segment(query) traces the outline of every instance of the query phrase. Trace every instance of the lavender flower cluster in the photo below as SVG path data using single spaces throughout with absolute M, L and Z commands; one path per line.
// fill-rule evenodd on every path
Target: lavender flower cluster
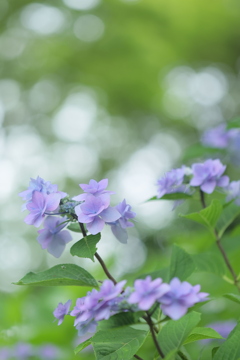
M 223 174 L 226 168 L 219 159 L 209 159 L 202 163 L 194 163 L 191 168 L 184 166 L 180 168 L 171 170 L 158 180 L 157 184 L 158 190 L 157 188 L 158 193 L 157 197 L 160 198 L 165 194 L 180 193 L 193 194 L 196 188 L 200 188 L 203 193 L 211 194 L 217 188 L 221 188 L 223 192 L 227 195 L 226 200 L 229 201 L 235 199 L 235 204 L 240 205 L 240 181 L 234 181 L 230 182 L 229 177 Z
M 49 253 L 58 258 L 63 252 L 67 243 L 71 241 L 72 237 L 68 230 L 62 230 L 72 221 L 77 221 L 85 224 L 89 233 L 94 235 L 102 231 L 105 224 L 109 225 L 115 237 L 122 243 L 126 243 L 128 238 L 127 228 L 135 225 L 129 220 L 134 218 L 137 215 L 131 211 L 131 206 L 127 204 L 125 198 L 121 203 L 114 207 L 110 207 L 110 196 L 114 193 L 106 189 L 108 185 L 108 179 L 104 179 L 99 182 L 92 179 L 88 184 L 79 184 L 84 193 L 70 199 L 67 194 L 58 190 L 58 186 L 50 183 L 38 176 L 37 179 L 31 179 L 28 189 L 19 194 L 25 202 L 21 210 L 29 210 L 29 213 L 24 220 L 27 224 L 39 227 L 44 222 L 44 228 L 38 231 L 39 235 L 37 239 L 43 249 L 47 249 Z M 55 217 L 60 214 L 62 217 Z
M 18 360 L 29 360 L 36 357 L 39 359 L 44 360 L 56 360 L 60 359 L 60 349 L 54 345 L 52 344 L 47 344 L 40 346 L 34 346 L 28 343 L 22 342 L 20 342 L 15 345 L 10 347 L 10 346 L 1 347 L 0 350 L 0 359 L 3 360 L 17 359 Z
M 88 293 L 85 297 L 77 299 L 75 308 L 70 312 L 71 300 L 68 300 L 65 304 L 59 303 L 53 314 L 58 321 L 58 325 L 62 324 L 65 315 L 69 314 L 75 317 L 74 324 L 80 336 L 88 332 L 95 332 L 99 321 L 109 319 L 109 317 L 120 312 L 126 312 L 128 311 L 135 312 L 143 310 L 146 311 L 150 310 L 155 303 L 160 305 L 162 312 L 173 320 L 177 320 L 187 313 L 188 309 L 197 303 L 206 300 L 208 294 L 200 291 L 200 285 L 193 286 L 186 281 L 182 282 L 177 278 L 173 278 L 169 284 L 163 283 L 161 277 L 153 280 L 148 275 L 145 279 L 139 279 L 135 281 L 134 288 L 124 288 L 126 281 L 122 281 L 115 285 L 111 280 L 105 280 L 98 291 L 94 289 Z

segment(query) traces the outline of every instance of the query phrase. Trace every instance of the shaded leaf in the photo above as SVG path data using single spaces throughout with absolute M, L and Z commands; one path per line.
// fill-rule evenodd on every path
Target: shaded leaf
M 196 266 L 196 271 L 212 273 L 219 276 L 223 276 L 226 272 L 226 267 L 224 262 L 220 254 L 210 252 L 207 252 L 203 253 L 192 255 L 192 258 Z
M 217 228 L 219 237 L 221 238 L 223 234 L 228 227 L 235 219 L 240 213 L 240 207 L 238 206 L 234 203 L 230 203 L 227 207 L 224 208 L 220 217 L 218 220 L 216 228 Z
M 153 272 L 143 274 L 137 277 L 139 278 L 136 279 L 144 279 L 148 276 L 151 276 L 152 280 L 157 279 L 155 278 L 160 278 L 165 282 L 167 282 L 169 279 L 169 267 L 165 267 L 165 268 L 160 269 Z
M 93 262 L 94 260 L 94 254 L 96 253 L 97 249 L 96 244 L 100 241 L 101 237 L 101 234 L 99 233 L 95 235 L 89 235 L 85 237 L 84 237 L 73 245 L 70 250 L 71 255 L 76 256 L 83 258 L 90 258 Z
M 224 294 L 223 297 L 224 297 L 239 304 L 240 304 L 240 296 L 235 294 L 227 293 L 229 294 Z
M 147 337 L 148 331 L 136 330 L 130 327 L 124 327 L 122 328 L 112 329 L 107 331 L 101 330 L 94 335 L 92 339 L 92 344 L 94 349 L 95 355 L 97 360 L 130 360 L 142 345 Z
M 171 320 L 166 323 L 163 327 L 158 335 L 158 340 L 164 355 L 166 355 L 175 350 L 179 350 L 191 332 L 196 326 L 199 322 L 201 318 L 201 314 L 196 312 L 191 312 L 177 320 Z
M 98 330 L 104 330 L 112 328 L 120 327 L 124 326 L 131 325 L 138 323 L 139 319 L 144 313 L 143 311 L 140 311 L 135 313 L 131 312 L 120 313 L 110 317 L 108 320 L 102 320 L 102 321 L 98 323 Z
M 91 345 L 91 339 L 92 338 L 88 339 L 79 344 L 74 350 L 75 355 L 79 352 L 81 351 L 88 346 Z
M 206 208 L 200 211 L 200 212 L 188 214 L 189 215 L 185 215 L 179 214 L 183 217 L 194 221 L 204 226 L 213 233 L 214 233 L 214 228 L 222 212 L 222 205 L 220 201 L 218 200 L 213 200 L 210 205 Z
M 239 360 L 240 354 L 240 340 L 239 342 L 240 336 L 240 324 L 239 322 L 229 335 L 227 339 L 218 349 L 214 355 L 213 360 Z
M 71 231 L 79 233 L 81 233 L 81 231 L 80 227 L 78 223 L 71 223 L 67 228 Z
M 93 276 L 84 269 L 74 264 L 60 264 L 62 265 L 57 265 L 47 270 L 37 273 L 30 272 L 27 274 L 20 280 L 16 283 L 13 284 L 18 285 L 23 285 L 44 286 L 68 286 L 72 285 L 77 286 L 83 286 L 98 287 L 98 283 L 93 277 Z
M 177 245 L 175 243 L 173 246 L 171 260 L 170 264 L 169 279 L 170 280 L 175 277 L 178 277 L 181 281 L 185 280 L 192 274 L 196 267 L 194 262 L 192 259 L 191 255 L 190 255 L 184 250 Z

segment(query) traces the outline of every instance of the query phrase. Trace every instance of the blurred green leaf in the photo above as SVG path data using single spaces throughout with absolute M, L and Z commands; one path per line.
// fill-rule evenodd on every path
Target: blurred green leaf
M 215 199 L 216 200 L 213 200 L 209 206 L 197 213 L 193 213 L 186 215 L 184 215 L 180 214 L 180 216 L 194 221 L 206 227 L 212 233 L 214 233 L 214 228 L 222 212 L 222 205 L 220 201 Z
M 194 144 L 186 149 L 184 153 L 182 158 L 182 162 L 185 162 L 189 160 L 198 158 L 202 158 L 206 157 L 206 155 L 219 153 L 224 151 L 221 149 L 216 148 L 206 147 L 200 144 Z
M 205 339 L 223 339 L 223 337 L 217 332 L 213 329 L 204 327 L 195 327 L 189 335 L 184 342 L 184 345 L 189 343 Z
M 218 232 L 219 237 L 221 238 L 225 231 L 228 227 L 236 218 L 240 213 L 240 207 L 235 204 L 236 203 L 232 203 L 223 209 L 223 210 L 219 219 L 218 219 L 216 227 Z
M 78 353 L 88 346 L 91 345 L 91 339 L 92 338 L 88 339 L 79 344 L 74 350 L 75 355 L 76 354 Z
M 70 250 L 71 255 L 76 256 L 83 258 L 90 258 L 93 262 L 94 260 L 94 254 L 96 253 L 97 249 L 96 244 L 100 241 L 101 237 L 101 234 L 99 233 L 95 235 L 89 235 L 85 237 L 84 237 L 73 245 Z
M 157 278 L 162 278 L 163 281 L 167 282 L 169 279 L 169 267 L 164 267 L 164 268 L 157 270 L 153 272 L 143 274 L 138 276 L 138 279 L 144 279 L 148 276 L 151 276 L 152 280 L 156 279 Z
M 199 322 L 201 318 L 201 314 L 196 312 L 191 312 L 177 320 L 171 320 L 166 323 L 162 328 L 158 336 L 158 340 L 161 348 L 165 356 L 169 353 L 174 350 L 179 350 L 191 332 L 196 326 Z
M 158 200 L 156 201 L 163 200 L 174 200 L 189 199 L 193 196 L 185 193 L 175 192 L 177 193 L 172 193 L 163 195 L 161 198 L 159 198 L 156 196 L 153 197 L 145 201 L 148 201 L 146 202 L 150 201 L 154 201 Z
M 175 277 L 178 277 L 181 281 L 185 280 L 192 274 L 196 267 L 194 262 L 192 259 L 191 255 L 190 255 L 184 250 L 178 246 L 179 245 L 174 244 L 172 249 L 172 253 L 170 265 L 170 271 L 169 278 L 170 280 Z
M 240 128 L 240 117 L 236 117 L 238 118 L 235 118 L 228 122 L 227 126 L 227 130 L 229 129 L 236 128 Z
M 67 228 L 71 231 L 79 233 L 81 233 L 81 231 L 80 227 L 78 223 L 71 223 Z
M 136 324 L 139 320 L 139 318 L 145 313 L 141 311 L 135 313 L 131 312 L 120 313 L 112 316 L 107 320 L 102 320 L 98 325 L 98 330 L 106 330 L 111 328 L 115 328 L 124 326 Z
M 196 271 L 212 273 L 214 274 L 222 277 L 226 272 L 226 266 L 220 254 L 215 253 L 211 252 L 207 252 L 203 253 L 192 255 L 192 258 L 196 266 Z
M 140 330 L 136 330 L 130 327 L 124 327 L 122 328 L 112 329 L 105 331 L 101 330 L 94 335 L 92 339 L 92 343 L 97 360 L 130 360 L 142 345 L 144 342 L 148 334 L 148 332 Z
M 223 297 L 224 297 L 239 304 L 240 304 L 240 296 L 235 294 L 227 293 L 229 294 L 224 294 Z
M 17 285 L 45 286 L 83 286 L 98 287 L 98 283 L 93 277 L 93 276 L 84 269 L 74 264 L 60 264 L 62 265 L 57 265 L 47 270 L 37 273 L 30 272 L 27 274 L 20 280 L 16 283 L 13 284 Z
M 239 342 L 240 336 L 240 323 L 237 324 L 237 325 L 230 334 L 226 340 L 219 348 L 214 355 L 213 360 L 238 360 L 240 356 L 240 340 Z

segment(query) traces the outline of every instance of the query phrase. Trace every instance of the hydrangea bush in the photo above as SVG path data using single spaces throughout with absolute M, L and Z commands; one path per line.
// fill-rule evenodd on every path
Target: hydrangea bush
M 65 193 L 58 190 L 58 186 L 39 177 L 31 179 L 28 189 L 19 194 L 25 202 L 22 209 L 30 211 L 25 218 L 26 224 L 39 228 L 37 239 L 41 247 L 57 258 L 64 252 L 66 244 L 72 240 L 71 230 L 80 233 L 82 238 L 71 246 L 70 253 L 81 258 L 97 259 L 107 278 L 96 280 L 86 269 L 74 264 L 62 264 L 38 273 L 29 273 L 16 284 L 21 285 L 48 286 L 65 285 L 85 286 L 89 288 L 84 297 L 69 300 L 65 303 L 60 302 L 53 312 L 58 324 L 64 323 L 65 316 L 73 317 L 73 325 L 80 336 L 89 335 L 88 339 L 84 341 L 75 349 L 76 354 L 92 343 L 96 360 L 126 360 L 134 358 L 143 360 L 139 354 L 146 339 L 150 336 L 156 353 L 155 359 L 191 359 L 184 345 L 199 340 L 224 339 L 214 328 L 199 326 L 201 315 L 201 305 L 212 300 L 211 293 L 207 293 L 201 288 L 201 284 L 191 283 L 187 281 L 191 274 L 199 270 L 201 259 L 196 263 L 193 256 L 177 245 L 173 245 L 170 263 L 164 276 L 157 276 L 156 272 L 141 276 L 132 284 L 127 284 L 126 280 L 117 281 L 112 275 L 97 250 L 103 228 L 107 225 L 117 240 L 126 245 L 128 238 L 127 229 L 134 226 L 134 221 L 137 216 L 125 199 L 115 206 L 111 206 L 111 195 L 115 193 L 108 189 L 108 178 L 98 181 L 91 179 L 88 184 L 79 184 L 82 193 L 71 198 Z M 222 244 L 222 238 L 227 228 L 234 225 L 234 221 L 240 213 L 240 180 L 231 181 L 226 174 L 226 166 L 219 158 L 209 158 L 199 162 L 194 162 L 189 166 L 183 165 L 179 168 L 173 169 L 156 181 L 156 195 L 148 201 L 175 200 L 175 208 L 184 201 L 199 201 L 199 211 L 181 216 L 183 222 L 191 220 L 206 228 L 214 241 L 225 266 L 228 276 L 224 275 L 224 279 L 232 285 L 232 293 L 225 294 L 230 300 L 240 303 L 240 289 L 239 276 L 235 271 Z M 234 327 L 228 336 L 212 353 L 212 360 L 238 360 L 240 356 L 240 348 L 239 343 L 240 325 L 234 321 Z M 236 136 L 238 129 L 234 129 L 226 133 L 225 128 L 218 127 L 214 138 L 213 129 L 203 137 L 205 143 L 210 144 L 211 138 L 213 146 L 224 147 Z

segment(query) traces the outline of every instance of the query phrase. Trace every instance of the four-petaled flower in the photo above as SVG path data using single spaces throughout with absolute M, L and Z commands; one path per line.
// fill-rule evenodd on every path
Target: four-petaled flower
M 220 161 L 218 158 L 214 160 L 210 159 L 202 163 L 197 163 L 192 165 L 193 177 L 190 182 L 190 186 L 200 186 L 200 189 L 204 192 L 211 194 L 214 190 L 216 186 L 221 187 L 226 187 L 229 182 L 228 176 L 222 176 L 226 168 Z
M 30 212 L 24 220 L 27 224 L 32 225 L 36 227 L 40 226 L 45 216 L 45 212 L 53 211 L 56 210 L 59 205 L 61 197 L 61 195 L 57 193 L 53 193 L 48 195 L 47 194 L 36 191 L 33 194 L 32 198 L 32 202 L 31 202 L 27 204 L 27 208 Z
M 67 225 L 64 222 L 68 219 L 65 217 L 58 217 L 48 216 L 44 222 L 44 229 L 39 230 L 38 233 L 41 234 L 37 237 L 37 241 L 39 242 L 43 249 L 47 249 L 49 253 L 50 253 L 57 258 L 61 256 L 65 248 L 66 244 L 72 240 L 72 237 L 69 231 L 65 230 L 61 230 Z
M 105 222 L 112 222 L 118 220 L 121 216 L 119 212 L 114 208 L 109 206 L 110 202 L 110 197 L 106 194 L 97 197 L 89 194 L 84 203 L 75 207 L 75 211 L 78 217 L 78 221 L 82 223 L 86 223 L 86 226 L 90 233 L 94 235 L 102 231 L 104 226 Z
M 106 194 L 110 195 L 115 193 L 114 192 L 106 190 L 105 190 L 108 185 L 108 179 L 104 179 L 98 182 L 92 179 L 91 179 L 89 183 L 90 184 L 79 184 L 79 185 L 85 193 L 77 196 L 73 197 L 73 199 L 78 201 L 82 201 L 86 200 L 89 194 L 96 196 L 96 197 L 100 195 Z

